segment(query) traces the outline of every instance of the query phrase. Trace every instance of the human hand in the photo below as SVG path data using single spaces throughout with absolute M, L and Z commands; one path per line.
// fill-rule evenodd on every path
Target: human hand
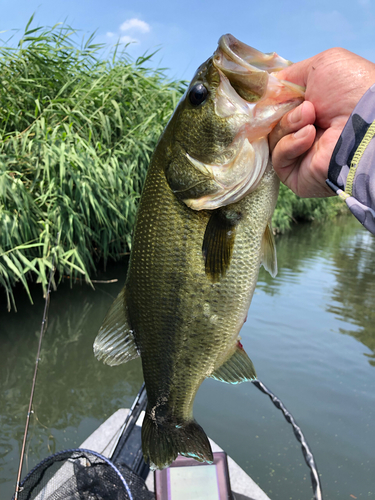
M 326 197 L 334 194 L 326 184 L 329 163 L 336 143 L 351 113 L 362 96 L 375 81 L 375 64 L 342 48 L 334 48 L 292 65 L 278 73 L 277 77 L 306 87 L 305 102 L 284 116 L 268 137 L 274 169 L 283 182 L 300 197 Z

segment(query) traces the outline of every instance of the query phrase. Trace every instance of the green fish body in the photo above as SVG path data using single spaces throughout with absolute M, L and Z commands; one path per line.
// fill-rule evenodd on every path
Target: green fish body
M 270 85 L 266 77 L 275 71 L 275 61 L 283 66 L 289 63 L 274 54 L 264 56 L 227 35 L 219 41 L 219 48 L 215 55 L 200 67 L 160 139 L 151 161 L 138 211 L 126 284 L 108 313 L 94 345 L 94 351 L 98 358 L 111 365 L 123 363 L 140 355 L 148 398 L 148 405 L 142 428 L 143 455 L 153 468 L 165 468 L 180 454 L 202 461 L 212 462 L 212 452 L 206 435 L 193 416 L 193 402 L 198 389 L 205 378 L 210 377 L 229 383 L 236 383 L 256 378 L 255 370 L 239 340 L 239 332 L 245 321 L 257 280 L 260 264 L 264 265 L 274 276 L 277 272 L 276 255 L 270 222 L 276 203 L 279 183 L 269 160 L 267 134 L 282 115 L 302 101 L 303 91 L 274 78 L 282 96 L 267 95 Z M 249 50 L 252 58 L 256 56 L 271 57 L 270 69 L 254 69 L 255 74 L 244 76 L 244 60 L 251 70 Z M 273 114 L 273 120 L 269 118 L 270 97 Z M 266 118 L 260 120 L 263 105 Z

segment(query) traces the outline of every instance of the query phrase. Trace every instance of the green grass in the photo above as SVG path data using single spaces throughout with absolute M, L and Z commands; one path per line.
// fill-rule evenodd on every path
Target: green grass
M 131 61 L 125 50 L 116 45 L 112 52 L 104 55 L 105 46 L 94 43 L 93 36 L 81 43 L 76 32 L 65 24 L 47 28 L 31 28 L 31 18 L 18 45 L 0 47 L 0 287 L 5 291 L 7 308 L 15 307 L 14 286 L 19 281 L 30 295 L 28 282 L 35 279 L 46 292 L 49 272 L 54 261 L 58 278 L 68 274 L 74 280 L 81 278 L 89 282 L 99 262 L 120 258 L 130 248 L 132 231 L 138 202 L 151 155 L 158 139 L 186 86 L 184 82 L 168 82 L 162 70 L 147 69 L 151 55 Z M 293 220 L 327 215 L 327 201 L 300 200 L 283 187 L 273 223 L 281 231 L 287 230 Z

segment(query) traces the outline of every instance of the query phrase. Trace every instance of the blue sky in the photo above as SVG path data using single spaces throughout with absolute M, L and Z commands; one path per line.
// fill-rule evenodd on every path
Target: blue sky
M 329 0 L 324 1 L 292 0 L 231 0 L 204 0 L 200 2 L 172 0 L 72 0 L 59 1 L 27 0 L 0 0 L 1 10 L 0 28 L 2 40 L 6 40 L 17 29 L 21 34 L 31 15 L 35 12 L 33 27 L 51 25 L 66 20 L 71 26 L 80 31 L 79 38 L 97 31 L 96 41 L 114 45 L 118 39 L 135 42 L 129 46 L 129 52 L 134 58 L 159 47 L 159 51 L 152 61 L 154 66 L 169 68 L 168 77 L 190 79 L 199 65 L 214 52 L 219 37 L 225 33 L 231 33 L 240 40 L 265 52 L 275 51 L 287 59 L 298 61 L 331 47 L 341 46 L 375 62 L 375 0 L 353 0 L 349 1 Z

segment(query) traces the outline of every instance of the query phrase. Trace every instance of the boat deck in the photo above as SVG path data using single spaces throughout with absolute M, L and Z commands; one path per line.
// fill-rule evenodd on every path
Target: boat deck
M 137 462 L 140 458 L 139 454 L 140 449 L 136 442 L 140 443 L 140 439 L 141 425 L 143 418 L 142 412 L 134 415 L 137 419 L 134 427 L 130 436 L 127 440 L 127 449 L 126 458 L 122 455 L 124 447 L 120 445 L 123 438 L 124 425 L 131 410 L 127 409 L 120 409 L 112 415 L 92 434 L 79 447 L 95 451 L 115 461 L 122 457 L 125 461 L 129 462 L 129 447 L 131 460 Z M 263 491 L 251 478 L 230 456 L 227 456 L 231 487 L 234 499 L 237 500 L 271 500 Z M 154 474 L 151 470 L 145 479 L 147 487 L 150 491 L 154 491 Z M 215 442 L 210 439 L 213 452 L 219 451 L 223 451 Z

